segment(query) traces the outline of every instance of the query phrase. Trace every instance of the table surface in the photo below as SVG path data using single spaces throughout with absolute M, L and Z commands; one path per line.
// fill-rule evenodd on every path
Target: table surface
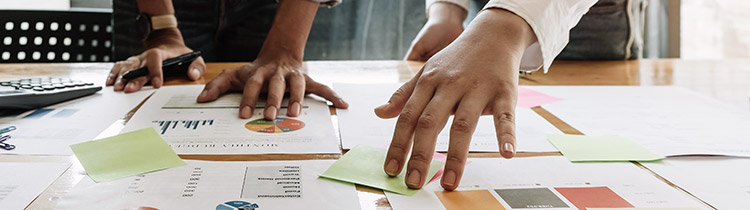
M 668 85 L 684 87 L 701 93 L 746 110 L 750 110 L 750 59 L 739 60 L 701 60 L 655 59 L 650 60 L 616 61 L 556 61 L 547 74 L 536 72 L 520 79 L 520 85 L 632 85 L 641 86 Z M 396 61 L 310 61 L 304 63 L 304 69 L 314 79 L 328 85 L 336 82 L 359 83 L 382 83 L 403 82 L 409 79 L 424 65 L 418 62 Z M 103 81 L 113 63 L 72 63 L 70 64 L 0 64 L 0 79 L 5 80 L 43 76 L 67 77 L 89 81 Z M 85 176 L 85 172 L 74 156 L 0 155 L 0 162 L 60 162 L 73 163 L 72 167 L 67 171 L 37 198 L 27 209 L 52 209 L 66 193 Z M 325 159 L 336 159 L 340 155 L 330 154 L 311 155 L 180 155 L 185 159 L 228 161 L 280 160 Z M 205 84 L 225 69 L 241 66 L 246 63 L 209 63 L 203 77 L 196 81 L 190 81 L 186 77 L 170 78 L 165 79 L 167 85 L 190 84 Z M 358 195 L 362 209 L 391 209 L 382 191 L 357 185 Z M 582 134 L 578 131 L 539 106 L 532 109 L 549 121 L 566 134 Z M 137 106 L 101 134 L 112 135 L 118 133 L 127 121 L 138 108 Z M 560 153 L 518 153 L 517 157 L 560 155 Z M 498 153 L 470 153 L 470 157 L 500 157 Z M 642 166 L 644 170 L 669 184 L 675 186 Z M 336 110 L 331 109 L 333 115 Z

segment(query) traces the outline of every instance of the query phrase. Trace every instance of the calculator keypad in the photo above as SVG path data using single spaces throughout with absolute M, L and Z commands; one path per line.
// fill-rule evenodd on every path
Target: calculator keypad
M 79 80 L 74 80 L 67 78 L 60 78 L 46 77 L 44 78 L 35 78 L 15 80 L 5 81 L 0 82 L 0 86 L 7 86 L 12 87 L 16 89 L 25 89 L 42 92 L 43 91 L 53 91 L 51 90 L 70 88 L 85 86 L 93 86 L 93 83 L 86 83 Z

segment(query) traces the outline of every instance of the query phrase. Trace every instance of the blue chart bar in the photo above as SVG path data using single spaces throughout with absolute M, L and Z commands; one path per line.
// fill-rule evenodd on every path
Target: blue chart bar
M 181 128 L 188 130 L 198 130 L 199 126 L 201 127 L 205 126 L 209 126 L 213 125 L 214 120 L 166 120 L 162 121 L 159 120 L 151 122 L 159 125 L 160 129 L 160 133 L 163 135 L 167 133 L 167 131 L 174 130 Z M 177 127 L 178 124 L 181 124 L 181 126 Z

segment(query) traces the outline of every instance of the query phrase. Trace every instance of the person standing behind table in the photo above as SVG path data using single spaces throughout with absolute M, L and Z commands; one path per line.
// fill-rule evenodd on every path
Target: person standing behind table
M 238 115 L 242 118 L 251 118 L 255 104 L 261 92 L 266 92 L 268 96 L 264 114 L 265 119 L 275 119 L 287 88 L 290 95 L 288 116 L 295 117 L 300 114 L 305 91 L 321 96 L 333 102 L 336 108 L 347 108 L 348 104 L 341 99 L 328 87 L 313 80 L 301 71 L 304 48 L 314 17 L 320 5 L 333 6 L 342 0 L 277 0 L 220 0 L 214 1 L 192 0 L 138 0 L 136 5 L 134 0 L 115 0 L 113 5 L 115 26 L 115 59 L 121 59 L 133 54 L 137 54 L 115 64 L 106 80 L 107 85 L 113 85 L 115 91 L 134 92 L 150 82 L 155 88 L 159 88 L 163 83 L 162 61 L 190 52 L 194 49 L 202 51 L 202 56 L 190 64 L 186 76 L 192 80 L 198 80 L 206 69 L 204 60 L 223 62 L 253 61 L 252 63 L 224 71 L 208 83 L 197 99 L 198 103 L 216 100 L 220 95 L 230 91 L 243 91 Z M 148 65 L 149 75 L 126 81 L 120 77 L 127 71 Z M 146 28 L 140 32 L 133 28 Z
M 376 114 L 382 118 L 398 117 L 393 138 L 384 165 L 384 171 L 391 176 L 399 175 L 407 163 L 405 184 L 411 188 L 420 188 L 424 183 L 435 146 L 436 139 L 451 114 L 456 113 L 451 125 L 449 150 L 441 185 L 445 190 L 454 190 L 459 184 L 468 154 L 471 138 L 480 115 L 493 115 L 500 152 L 503 157 L 512 158 L 515 154 L 515 109 L 517 94 L 519 71 L 534 71 L 542 68 L 547 70 L 556 56 L 561 52 L 568 42 L 568 33 L 597 0 L 491 0 L 463 32 L 461 25 L 468 12 L 459 5 L 467 5 L 469 0 L 427 0 L 428 21 L 414 40 L 407 56 L 407 60 L 426 60 L 424 67 L 410 80 L 397 90 L 387 103 L 375 109 Z M 411 154 L 408 164 L 405 160 L 411 148 Z

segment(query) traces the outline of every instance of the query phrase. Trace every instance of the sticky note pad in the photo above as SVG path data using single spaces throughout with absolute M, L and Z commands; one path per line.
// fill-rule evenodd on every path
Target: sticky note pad
M 358 184 L 376 188 L 396 193 L 411 196 L 419 190 L 413 189 L 409 189 L 405 184 L 405 178 L 406 170 L 402 170 L 402 173 L 395 177 L 390 177 L 385 173 L 383 168 L 387 151 L 383 149 L 361 145 L 358 145 L 350 150 L 323 173 L 319 176 L 321 177 Z M 443 162 L 433 160 L 430 165 L 430 168 L 426 177 L 433 177 L 442 166 Z
M 535 107 L 554 102 L 558 101 L 563 99 L 551 96 L 537 91 L 532 89 L 521 86 L 518 87 L 518 92 L 517 107 L 530 108 Z
M 603 162 L 614 161 L 652 161 L 666 158 L 665 157 L 648 150 L 637 144 L 628 138 L 624 137 L 608 136 L 590 136 L 576 135 L 554 134 L 546 134 L 548 140 L 568 159 L 573 162 L 595 162 L 599 161 Z
M 180 158 L 175 153 L 153 128 L 147 128 L 102 139 L 80 143 L 70 146 L 72 150 L 81 163 L 87 173 L 94 181 L 99 182 L 114 180 L 153 171 L 186 165 L 186 163 Z

